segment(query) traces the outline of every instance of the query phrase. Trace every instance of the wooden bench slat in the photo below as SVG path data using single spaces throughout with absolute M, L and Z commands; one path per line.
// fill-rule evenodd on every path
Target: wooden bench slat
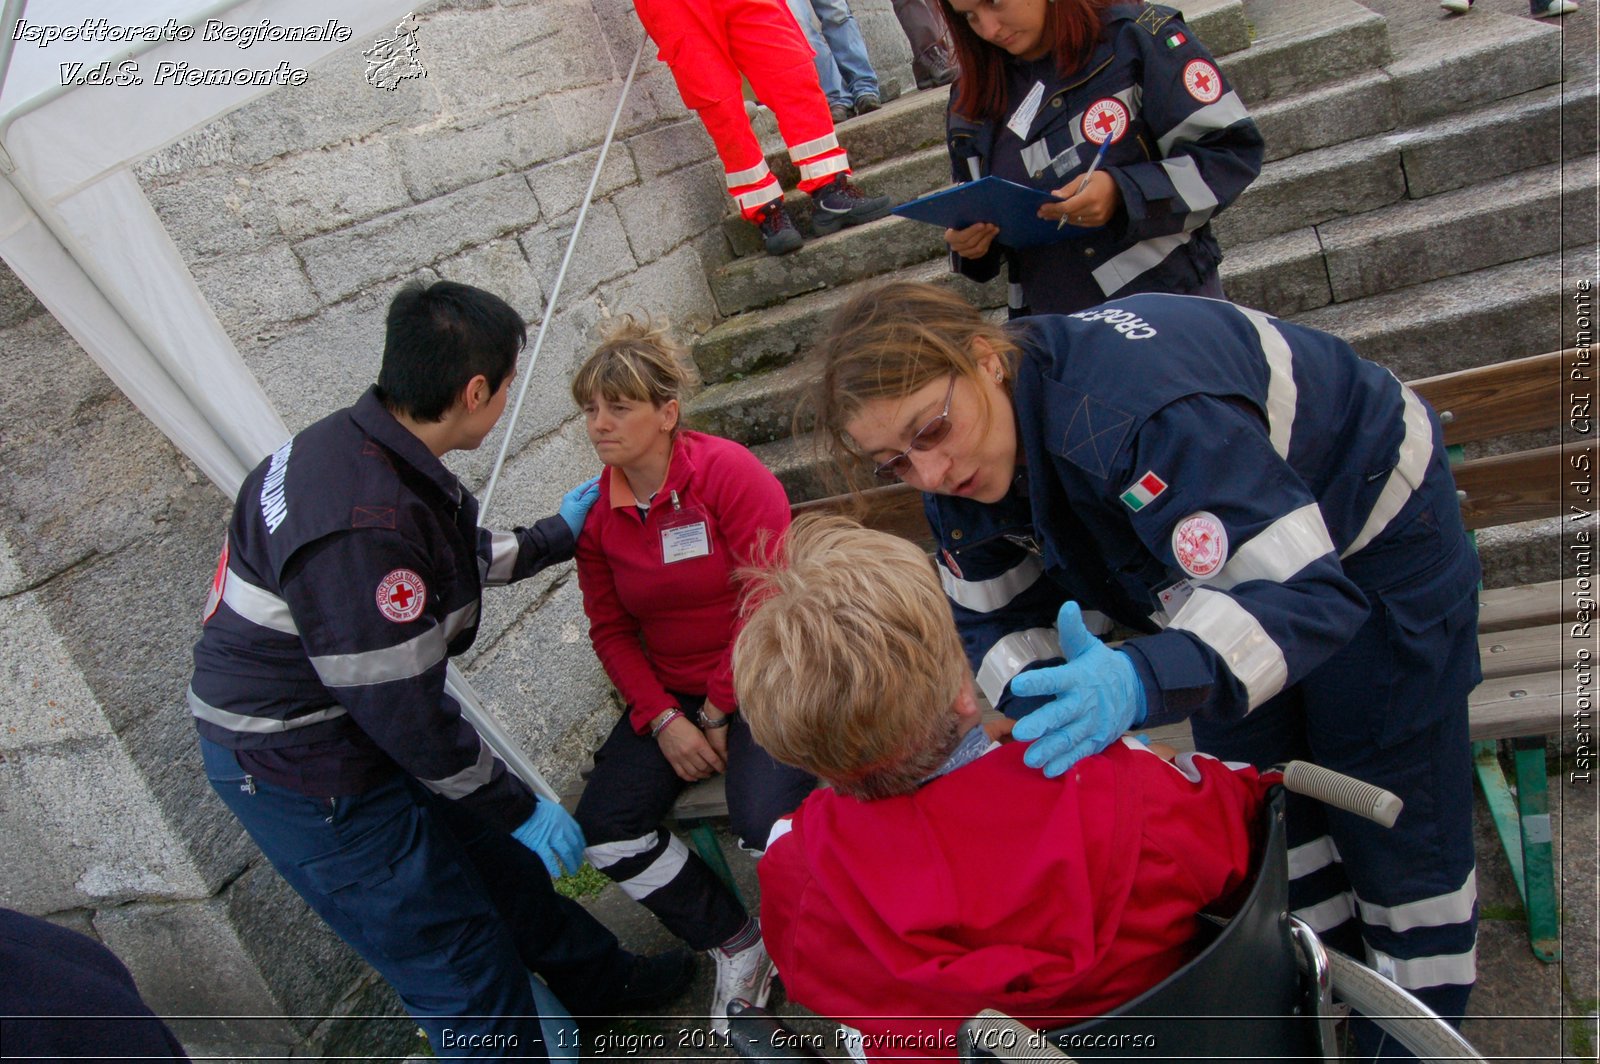
M 1499 632 L 1509 629 L 1550 624 L 1562 621 L 1571 622 L 1577 616 L 1577 599 L 1560 580 L 1483 590 L 1480 595 L 1479 632 L 1484 633 Z
M 1480 635 L 1479 643 L 1483 674 L 1486 680 L 1549 671 L 1559 672 L 1567 661 L 1570 652 L 1566 644 L 1567 625 L 1556 623 L 1541 626 Z
M 1477 688 L 1469 698 L 1471 738 L 1475 740 L 1510 738 L 1539 734 L 1557 734 L 1565 724 L 1561 684 L 1567 678 L 1559 671 L 1523 676 L 1505 677 L 1487 680 Z
M 1574 455 L 1587 453 L 1592 469 L 1596 446 L 1593 437 L 1564 445 L 1553 445 L 1534 450 L 1494 456 L 1461 463 L 1453 469 L 1458 490 L 1466 493 L 1461 507 L 1466 528 L 1475 529 L 1557 516 L 1564 512 L 1563 488 Z
M 1559 411 L 1567 364 L 1575 358 L 1576 348 L 1480 367 L 1476 367 L 1410 382 L 1410 387 L 1442 414 L 1449 412 L 1444 434 L 1447 444 L 1474 442 L 1509 434 L 1547 428 L 1553 424 L 1553 412 Z

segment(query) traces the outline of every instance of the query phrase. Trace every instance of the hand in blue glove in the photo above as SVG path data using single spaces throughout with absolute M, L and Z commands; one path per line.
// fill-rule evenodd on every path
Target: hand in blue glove
M 586 843 L 580 825 L 557 803 L 540 798 L 532 816 L 511 833 L 516 840 L 540 857 L 553 878 L 559 878 L 564 872 L 575 873 L 581 867 Z
M 563 497 L 558 512 L 568 525 L 575 538 L 580 534 L 588 512 L 598 497 L 599 492 L 598 483 L 599 477 L 597 476 L 585 481 L 571 490 Z
M 1058 613 L 1058 634 L 1067 665 L 1021 673 L 1011 682 L 1011 691 L 1018 696 L 1056 696 L 1017 722 L 1012 733 L 1015 740 L 1033 742 L 1024 755 L 1025 764 L 1042 769 L 1049 778 L 1059 776 L 1078 760 L 1105 750 L 1126 730 L 1145 718 L 1145 693 L 1135 667 L 1127 655 L 1106 646 L 1085 628 L 1078 603 L 1066 602 Z

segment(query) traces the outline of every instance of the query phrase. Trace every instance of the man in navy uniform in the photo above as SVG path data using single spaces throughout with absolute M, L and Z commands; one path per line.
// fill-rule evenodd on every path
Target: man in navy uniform
M 526 328 L 512 307 L 486 291 L 444 281 L 404 286 L 390 306 L 378 383 L 356 402 L 301 431 L 253 471 L 241 487 L 212 586 L 188 697 L 210 782 L 279 872 L 329 925 L 389 981 L 440 1053 L 541 1058 L 544 1048 L 529 973 L 538 973 L 573 1014 L 611 1013 L 663 1003 L 687 987 L 694 959 L 683 951 L 647 959 L 631 955 L 584 909 L 554 892 L 550 877 L 581 864 L 582 832 L 558 804 L 538 799 L 476 732 L 445 687 L 447 659 L 469 649 L 478 630 L 480 587 L 509 583 L 569 558 L 596 490 L 592 480 L 566 494 L 558 514 L 506 533 L 478 528 L 478 504 L 440 460 L 448 451 L 478 448 L 503 411 Z

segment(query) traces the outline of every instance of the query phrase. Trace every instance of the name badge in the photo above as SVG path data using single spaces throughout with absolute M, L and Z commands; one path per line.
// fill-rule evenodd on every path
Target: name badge
M 1174 617 L 1194 593 L 1194 585 L 1189 579 L 1183 579 L 1157 592 L 1157 598 L 1162 608 L 1152 617 L 1162 628 L 1166 628 Z
M 1007 122 L 1007 128 L 1025 141 L 1043 98 L 1044 86 L 1042 82 L 1037 82 Z
M 696 506 L 683 507 L 677 494 L 674 490 L 670 495 L 672 509 L 661 522 L 661 543 L 663 564 L 669 564 L 706 556 L 712 553 L 707 520 L 703 511 Z

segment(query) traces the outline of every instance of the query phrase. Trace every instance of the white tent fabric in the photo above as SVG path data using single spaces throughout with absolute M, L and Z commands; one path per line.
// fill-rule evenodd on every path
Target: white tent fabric
M 273 86 L 156 84 L 159 63 L 189 64 L 190 68 L 309 68 L 338 50 L 366 47 L 391 33 L 416 0 L 222 0 L 146 0 L 121 5 L 89 0 L 6 0 L 0 51 L 0 256 L 120 389 L 222 490 L 232 496 L 247 473 L 290 434 L 212 312 L 130 169 L 139 159 L 270 91 Z M 458 673 L 452 669 L 449 688 L 507 764 L 546 797 L 555 795 Z M 317 41 L 258 40 L 242 50 L 237 40 L 205 39 L 209 19 L 230 27 L 317 27 L 329 22 L 330 10 L 347 39 Z M 136 60 L 143 85 L 74 85 L 74 76 L 107 61 L 113 67 Z M 130 27 L 194 27 L 187 41 L 180 32 L 157 32 L 157 41 L 128 40 Z

